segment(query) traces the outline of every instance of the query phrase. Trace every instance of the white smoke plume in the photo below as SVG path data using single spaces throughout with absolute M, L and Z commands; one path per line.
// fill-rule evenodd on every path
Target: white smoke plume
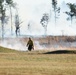
M 76 41 L 72 42 L 67 42 L 63 40 L 59 40 L 61 39 L 59 36 L 58 40 L 60 41 L 53 40 L 50 38 L 49 43 L 47 38 L 36 38 L 36 37 L 32 39 L 34 43 L 34 50 L 53 50 L 62 49 L 66 48 L 64 49 L 69 48 L 76 48 Z M 26 45 L 27 45 L 28 38 L 5 38 L 4 40 L 0 39 L 0 46 L 7 48 L 8 48 L 20 51 L 28 51 L 28 49 Z M 54 36 L 54 38 L 55 38 L 55 37 Z M 66 39 L 66 38 L 65 37 L 65 39 Z
M 8 48 L 20 51 L 27 51 L 28 49 L 27 45 L 26 47 L 27 43 L 27 39 L 24 40 L 22 37 L 22 39 L 18 38 L 7 38 L 9 39 L 0 40 L 0 46 L 7 48 Z M 34 40 L 34 50 L 41 50 L 46 49 L 46 47 L 39 44 L 39 41 Z
M 4 39 L 6 40 L 1 40 L 0 42 L 0 46 L 8 48 L 17 50 L 22 51 L 27 51 L 26 42 L 25 44 L 19 41 L 21 40 L 17 39 Z

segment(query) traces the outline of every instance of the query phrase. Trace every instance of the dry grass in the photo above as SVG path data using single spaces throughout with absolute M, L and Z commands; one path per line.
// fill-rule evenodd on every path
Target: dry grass
M 63 51 L 62 55 L 61 53 L 56 53 L 58 52 L 55 53 L 47 51 L 40 51 L 24 52 L 20 52 L 4 48 L 0 47 L 0 75 L 76 75 L 76 50 L 75 52 L 69 51 L 65 53 Z

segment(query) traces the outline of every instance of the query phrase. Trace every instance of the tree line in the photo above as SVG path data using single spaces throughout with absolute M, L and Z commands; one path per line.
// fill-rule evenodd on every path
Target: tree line
M 1 33 L 2 31 L 1 35 L 2 33 L 2 38 L 4 38 L 4 33 L 5 35 L 4 28 L 5 23 L 8 23 L 8 16 L 6 15 L 6 11 L 8 7 L 10 11 L 10 16 L 11 16 L 10 20 L 11 26 L 11 36 L 13 32 L 12 18 L 12 8 L 16 10 L 15 19 L 15 26 L 16 30 L 15 31 L 17 36 L 19 32 L 19 36 L 20 34 L 20 24 L 23 22 L 20 22 L 18 11 L 16 6 L 18 5 L 12 1 L 14 0 L 0 0 L 0 14 L 1 28 Z M 76 4 L 74 3 L 66 3 L 67 7 L 71 10 L 69 11 L 67 11 L 64 13 L 68 15 L 67 21 L 68 20 L 72 21 L 71 22 L 71 26 L 72 24 L 73 19 L 76 19 Z M 56 25 L 57 20 L 59 16 L 61 9 L 61 7 L 58 7 L 58 3 L 57 0 L 52 0 L 52 5 L 51 3 L 53 10 L 54 14 L 55 24 Z M 43 26 L 45 31 L 45 36 L 47 31 L 47 26 L 49 22 L 50 17 L 49 14 L 44 12 L 41 19 L 40 20 L 41 25 Z M 30 25 L 29 24 L 29 26 L 30 26 Z
M 5 31 L 4 27 L 6 22 L 8 25 L 9 18 L 6 14 L 6 12 L 9 8 L 10 16 L 10 22 L 11 32 L 11 36 L 13 33 L 13 27 L 12 18 L 13 16 L 12 15 L 13 11 L 12 13 L 12 8 L 16 10 L 15 19 L 15 26 L 16 30 L 15 31 L 17 36 L 17 32 L 20 32 L 19 27 L 20 24 L 18 11 L 16 5 L 17 7 L 17 3 L 14 3 L 13 0 L 0 0 L 0 14 L 1 28 L 1 33 L 2 31 L 1 35 L 2 33 L 2 38 L 4 38 L 4 33 L 5 35 L 4 29 Z
M 67 20 L 70 20 L 71 22 L 71 26 L 72 24 L 73 19 L 76 19 L 76 4 L 74 3 L 66 3 L 66 4 L 70 11 L 68 11 L 62 12 L 68 15 Z M 58 7 L 58 3 L 57 0 L 52 0 L 52 7 L 53 9 L 55 22 L 55 27 L 56 25 L 57 19 L 59 18 L 61 10 L 61 7 Z M 49 22 L 49 17 L 50 17 L 48 13 L 44 13 L 40 21 L 41 25 L 44 27 L 45 31 L 45 35 L 46 35 L 48 22 Z

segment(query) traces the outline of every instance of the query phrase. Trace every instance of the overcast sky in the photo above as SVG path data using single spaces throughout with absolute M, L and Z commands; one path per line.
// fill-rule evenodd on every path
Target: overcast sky
M 41 18 L 43 13 L 49 13 L 50 14 L 51 13 L 52 15 L 51 2 L 53 0 L 14 0 L 14 2 L 15 2 L 19 5 L 17 5 L 20 18 L 23 22 L 22 27 L 22 33 L 24 33 L 28 34 L 28 30 L 26 29 L 28 29 L 27 25 L 30 21 L 32 23 L 31 28 L 30 30 L 32 34 L 41 34 L 39 33 L 43 34 L 44 32 L 44 28 L 41 26 L 40 21 Z M 60 21 L 59 19 L 60 22 L 59 22 L 57 27 L 54 26 L 54 21 L 52 21 L 52 18 L 50 21 L 48 25 L 48 29 L 47 34 L 59 34 L 59 36 L 62 32 L 63 30 L 64 32 L 64 34 L 69 35 L 70 34 L 71 35 L 76 34 L 76 32 L 74 28 L 75 28 L 75 26 L 71 27 L 69 27 L 70 23 L 71 22 L 66 22 L 66 20 L 65 15 L 62 15 L 63 19 L 62 17 Z M 58 0 L 58 5 L 61 5 L 63 1 L 67 2 L 65 3 L 69 2 L 72 3 L 70 2 L 75 3 L 76 3 L 76 0 L 62 0 Z M 65 8 L 66 10 L 66 7 Z

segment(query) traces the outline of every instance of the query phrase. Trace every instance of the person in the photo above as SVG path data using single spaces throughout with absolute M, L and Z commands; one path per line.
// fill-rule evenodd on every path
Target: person
M 28 50 L 31 51 L 33 49 L 34 51 L 34 45 L 32 40 L 31 39 L 30 37 L 27 43 Z

